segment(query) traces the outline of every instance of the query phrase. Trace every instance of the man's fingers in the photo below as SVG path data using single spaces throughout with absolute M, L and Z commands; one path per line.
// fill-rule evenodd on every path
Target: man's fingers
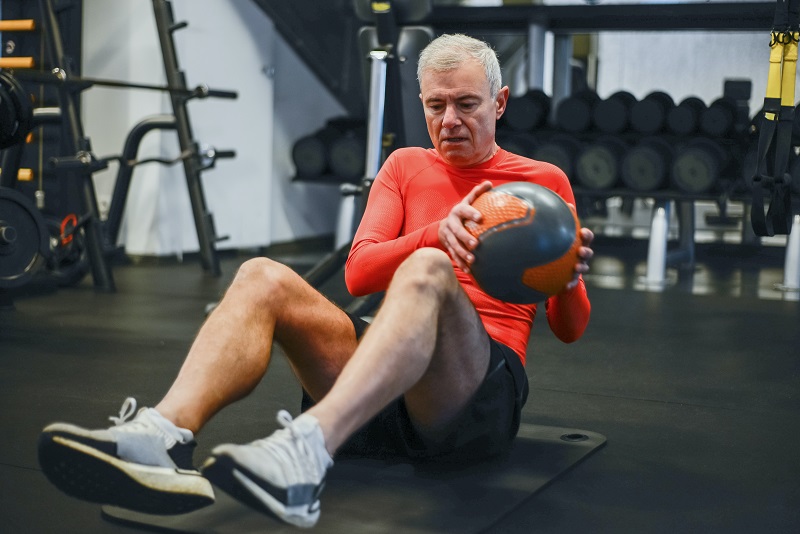
M 463 202 L 467 204 L 472 204 L 475 200 L 479 196 L 492 188 L 492 183 L 489 181 L 485 181 L 480 184 L 474 187 L 468 194 L 464 199 Z

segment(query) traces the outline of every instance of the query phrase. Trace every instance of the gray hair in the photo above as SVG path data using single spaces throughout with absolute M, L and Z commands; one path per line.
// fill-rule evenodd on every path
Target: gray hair
M 420 55 L 417 70 L 417 77 L 419 82 L 425 70 L 432 70 L 436 72 L 442 72 L 457 68 L 466 60 L 471 58 L 477 60 L 484 68 L 489 85 L 491 97 L 496 97 L 501 87 L 501 71 L 498 59 L 494 50 L 486 42 L 461 34 L 444 34 L 435 39 L 423 49 Z

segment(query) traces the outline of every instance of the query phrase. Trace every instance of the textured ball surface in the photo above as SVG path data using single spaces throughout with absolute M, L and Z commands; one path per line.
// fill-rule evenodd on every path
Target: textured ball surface
M 473 252 L 475 260 L 471 267 L 472 275 L 480 287 L 492 297 L 511 303 L 526 304 L 539 302 L 561 291 L 573 279 L 581 240 L 579 235 L 580 225 L 575 210 L 551 189 L 525 182 L 512 182 L 492 189 L 479 196 L 472 204 L 482 215 L 482 222 L 467 221 L 464 226 L 480 242 Z

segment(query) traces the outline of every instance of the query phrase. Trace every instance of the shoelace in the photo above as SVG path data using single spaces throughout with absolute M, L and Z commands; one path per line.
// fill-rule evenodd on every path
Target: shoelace
M 110 416 L 109 420 L 114 423 L 114 430 L 125 432 L 141 432 L 158 435 L 162 438 L 167 449 L 171 448 L 177 443 L 183 443 L 180 438 L 170 434 L 157 423 L 148 417 L 136 417 L 137 413 L 137 402 L 132 396 L 125 399 L 118 416 Z M 138 411 L 141 412 L 144 408 Z
M 276 456 L 283 465 L 301 469 L 305 467 L 308 474 L 316 478 L 320 476 L 319 470 L 317 466 L 318 462 L 316 456 L 309 446 L 304 436 L 292 425 L 293 419 L 287 411 L 281 409 L 276 418 L 278 423 L 285 428 L 275 432 L 272 436 L 253 442 L 252 445 L 257 446 Z M 312 459 L 313 470 L 309 465 L 306 459 Z
M 137 403 L 135 399 L 131 397 L 125 399 L 119 413 L 119 417 L 114 416 L 110 416 L 109 420 L 115 424 L 115 426 L 119 426 L 131 420 L 134 416 L 136 412 Z
M 127 397 L 121 408 L 118 416 L 110 416 L 109 420 L 113 422 L 116 428 L 121 431 L 130 432 L 138 432 L 155 433 L 163 437 L 168 448 L 172 446 L 177 440 L 173 437 L 169 435 L 159 426 L 146 418 L 135 418 L 137 411 L 137 401 L 131 397 Z

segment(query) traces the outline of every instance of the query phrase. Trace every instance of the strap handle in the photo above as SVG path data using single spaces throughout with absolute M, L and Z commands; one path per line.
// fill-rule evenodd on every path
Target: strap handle
M 751 223 L 757 236 L 769 236 L 790 233 L 792 224 L 791 191 L 791 176 L 787 171 L 792 148 L 791 137 L 794 115 L 795 85 L 800 34 L 800 0 L 777 0 L 770 45 L 769 70 L 762 125 L 759 135 L 756 172 L 753 182 Z M 772 176 L 768 170 L 768 155 L 774 139 L 774 162 Z M 765 201 L 769 197 L 769 209 L 765 212 Z

